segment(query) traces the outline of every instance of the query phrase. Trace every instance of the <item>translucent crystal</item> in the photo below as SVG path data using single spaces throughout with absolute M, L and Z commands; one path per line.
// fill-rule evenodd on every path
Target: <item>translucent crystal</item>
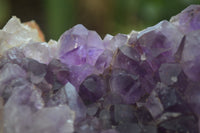
M 145 54 L 146 58 L 153 70 L 157 70 L 160 66 L 162 63 L 169 62 L 173 62 L 174 60 L 174 56 L 178 49 L 180 44 L 183 37 L 183 34 L 178 30 L 176 26 L 167 21 L 162 21 L 156 25 L 152 27 L 150 27 L 140 32 L 139 33 L 137 37 L 138 38 L 137 45 L 140 47 L 137 49 L 142 50 L 141 53 Z
M 91 75 L 85 79 L 80 86 L 79 90 L 79 94 L 83 101 L 87 104 L 89 104 L 95 102 L 102 97 L 105 93 L 107 88 L 105 87 L 107 87 L 104 80 L 103 81 L 102 77 L 95 75 Z
M 58 42 L 59 48 L 59 56 L 58 54 L 59 60 L 60 58 L 62 62 L 69 65 L 81 65 L 87 63 L 91 65 L 94 65 L 99 55 L 103 52 L 104 48 L 102 39 L 99 36 L 95 31 L 89 31 L 82 25 L 77 25 L 72 28 L 64 33 L 59 40 L 59 44 Z
M 6 83 L 9 83 L 13 80 L 17 78 L 24 77 L 26 77 L 26 73 L 21 67 L 16 64 L 15 64 L 8 63 L 4 65 L 0 72 L 0 87 L 1 85 L 0 91 L 0 95 L 2 94 L 3 90 L 4 90 L 6 85 L 8 84 Z
M 200 17 L 200 5 L 191 5 L 189 6 L 178 14 L 179 15 L 174 16 L 170 19 L 170 23 L 171 22 L 179 28 L 183 33 L 187 33 L 192 31 L 199 30 L 200 28 L 200 21 L 199 23 Z
M 44 104 L 41 95 L 34 85 L 30 84 L 25 79 L 14 91 L 9 99 L 6 104 L 5 107 L 4 112 L 5 110 L 4 117 L 4 128 L 5 132 L 10 133 L 20 133 L 24 132 L 28 133 L 32 133 L 36 132 L 40 133 L 47 132 L 52 133 L 56 132 L 61 133 L 72 133 L 74 129 L 73 126 L 74 116 L 74 112 L 70 110 L 68 106 L 66 105 L 54 107 L 44 108 Z
M 56 58 L 56 54 L 57 52 L 54 47 L 57 47 L 57 42 L 55 41 L 50 41 L 49 43 L 43 42 L 32 42 L 24 45 L 20 45 L 22 46 L 20 47 L 25 55 L 26 57 L 34 59 L 40 62 L 41 63 L 47 64 L 54 58 Z
M 112 38 L 109 42 L 109 43 L 106 48 L 114 52 L 114 51 L 118 50 L 116 49 L 126 44 L 128 40 L 128 36 L 124 34 L 118 34 Z
M 131 74 L 124 70 L 117 69 L 115 70 L 114 70 L 110 79 L 110 85 L 112 93 L 114 93 L 118 94 L 122 97 L 124 101 L 130 104 L 130 103 L 134 103 L 138 101 L 145 93 L 145 91 L 142 87 L 141 89 L 141 84 L 138 80 L 138 76 L 136 75 Z
M 74 131 L 74 126 L 73 128 L 74 121 L 74 117 L 75 117 L 74 113 L 68 106 L 64 105 L 60 105 L 60 106 L 48 108 L 45 108 L 33 114 L 33 122 L 31 125 L 31 129 L 32 129 L 31 133 L 36 133 L 34 132 L 41 133 L 47 132 L 50 133 L 56 133 L 54 132 L 61 133 L 73 133 Z
M 200 48 L 199 44 L 200 40 L 199 38 L 200 32 L 200 31 L 198 30 L 187 34 L 186 37 L 185 43 L 182 55 L 182 61 L 181 63 L 184 71 L 187 76 L 191 79 L 195 81 L 198 81 L 200 78 L 199 72 L 200 73 L 199 69 L 198 69 L 200 65 L 199 62 L 199 56 L 200 56 L 199 52 L 198 52 Z
M 68 102 L 69 107 L 74 111 L 75 111 L 76 119 L 76 121 L 78 121 L 82 119 L 86 116 L 86 108 L 83 102 L 79 96 L 77 92 L 75 87 L 71 84 L 68 82 L 65 86 L 65 90 Z
M 163 63 L 159 69 L 159 73 L 161 81 L 167 85 L 171 85 L 177 82 L 178 80 L 178 76 L 180 73 L 182 69 L 180 64 L 173 64 L 165 63 L 164 65 Z
M 0 53 L 1 55 L 7 50 L 10 48 L 19 46 L 23 44 L 26 44 L 30 42 L 39 42 L 42 40 L 39 38 L 38 31 L 36 29 L 32 29 L 32 28 L 26 25 L 22 24 L 21 24 L 20 20 L 16 17 L 12 17 L 0 32 L 0 41 L 1 39 L 0 48 Z

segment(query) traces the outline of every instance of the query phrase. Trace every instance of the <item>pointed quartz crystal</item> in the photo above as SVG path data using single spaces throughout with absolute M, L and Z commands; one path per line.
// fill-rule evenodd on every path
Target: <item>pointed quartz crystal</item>
M 66 94 L 66 95 L 68 102 L 69 107 L 74 111 L 76 116 L 75 120 L 77 120 L 74 122 L 77 122 L 82 119 L 85 118 L 86 114 L 86 107 L 83 102 L 81 98 L 79 96 L 75 87 L 69 82 L 64 86 L 66 87 L 64 87 Z
M 175 16 L 173 16 L 170 20 L 171 24 L 172 23 L 179 28 L 182 32 L 186 34 L 187 33 L 192 31 L 199 30 L 200 28 L 200 5 L 191 5 L 189 6 L 180 13 Z
M 145 55 L 147 61 L 150 65 L 154 71 L 158 69 L 162 63 L 169 62 L 174 62 L 174 56 L 178 49 L 180 45 L 181 41 L 183 37 L 183 34 L 178 30 L 176 26 L 165 20 L 152 27 L 150 27 L 140 32 L 139 33 L 137 37 L 137 42 L 136 46 L 141 53 Z
M 19 46 L 23 44 L 26 44 L 30 42 L 41 42 L 41 39 L 39 38 L 38 31 L 36 29 L 32 29 L 32 28 L 24 24 L 21 24 L 20 20 L 16 17 L 12 17 L 0 32 L 0 38 L 1 42 L 0 43 L 0 55 L 1 55 L 7 50 L 13 47 L 15 47 Z

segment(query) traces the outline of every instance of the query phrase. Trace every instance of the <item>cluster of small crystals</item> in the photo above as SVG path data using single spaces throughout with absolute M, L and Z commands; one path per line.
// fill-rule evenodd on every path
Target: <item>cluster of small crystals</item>
M 191 5 L 176 16 L 172 17 L 170 21 L 165 20 L 140 32 L 132 31 L 129 35 L 121 34 L 117 34 L 116 36 L 108 35 L 102 40 L 98 34 L 94 31 L 88 30 L 82 25 L 77 25 L 65 32 L 57 42 L 52 40 L 47 43 L 40 40 L 36 31 L 23 24 L 14 16 L 0 32 L 0 133 L 198 133 L 200 129 L 200 51 L 200 5 Z

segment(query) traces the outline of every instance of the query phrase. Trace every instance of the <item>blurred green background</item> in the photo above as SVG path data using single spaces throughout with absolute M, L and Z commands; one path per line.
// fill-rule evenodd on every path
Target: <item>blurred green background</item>
M 146 27 L 154 25 L 160 21 L 164 19 L 169 20 L 171 16 L 175 15 L 185 8 L 191 4 L 200 4 L 200 0 L 0 0 L 0 29 L 4 26 L 11 16 L 15 15 L 20 18 L 22 22 L 31 20 L 35 20 L 39 25 L 43 31 L 48 41 L 51 38 L 57 40 L 62 33 L 66 30 L 79 23 L 83 24 L 85 26 L 89 29 L 97 31 L 102 37 L 107 33 L 114 35 L 117 33 L 129 33 L 133 29 L 140 30 Z

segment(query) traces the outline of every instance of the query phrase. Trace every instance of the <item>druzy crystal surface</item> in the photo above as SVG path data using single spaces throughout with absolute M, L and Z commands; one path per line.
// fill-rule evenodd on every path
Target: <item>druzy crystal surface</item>
M 58 41 L 50 40 L 49 42 L 45 42 L 40 30 L 36 29 L 29 24 L 20 22 L 18 18 L 14 17 L 10 19 L 3 29 L 0 30 L 0 133 L 196 133 L 200 132 L 200 45 L 200 5 L 191 5 L 177 15 L 171 18 L 170 21 L 164 20 L 153 26 L 140 31 L 133 31 L 129 34 L 118 34 L 113 36 L 108 33 L 102 40 L 97 32 L 89 30 L 80 24 L 73 27 L 62 34 Z

